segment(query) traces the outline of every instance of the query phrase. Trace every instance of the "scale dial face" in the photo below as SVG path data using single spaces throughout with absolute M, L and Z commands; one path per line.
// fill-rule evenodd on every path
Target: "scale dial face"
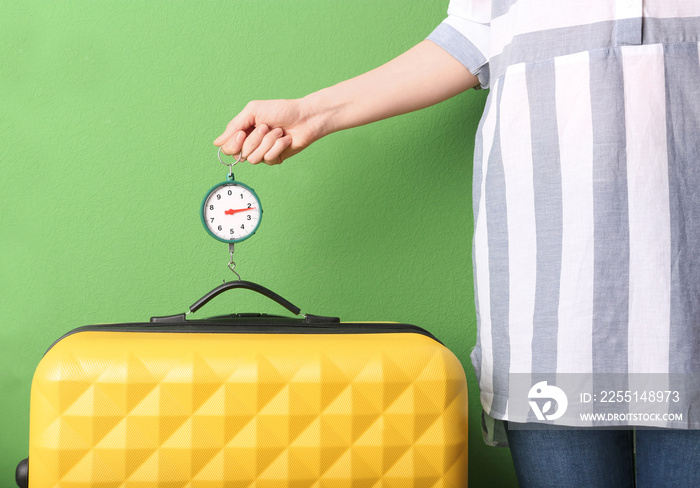
M 259 199 L 252 189 L 241 183 L 235 181 L 222 183 L 212 188 L 203 200 L 201 211 L 202 222 L 210 235 L 221 242 L 233 243 L 243 241 L 255 233 L 260 223 L 262 215 L 262 210 Z

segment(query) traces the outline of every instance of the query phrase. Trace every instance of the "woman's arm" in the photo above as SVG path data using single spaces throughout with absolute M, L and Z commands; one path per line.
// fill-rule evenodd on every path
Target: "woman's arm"
M 228 125 L 224 133 L 214 141 L 215 146 L 223 146 L 223 153 L 234 155 L 240 154 L 251 163 L 278 164 L 322 137 L 336 131 L 366 124 L 433 105 L 475 86 L 480 82 L 458 61 L 436 44 L 426 40 L 385 64 L 366 73 L 311 94 L 301 99 L 257 101 L 250 102 Z

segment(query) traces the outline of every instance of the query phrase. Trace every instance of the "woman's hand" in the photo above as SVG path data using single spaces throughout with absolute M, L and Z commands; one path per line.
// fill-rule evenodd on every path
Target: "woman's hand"
M 225 154 L 237 156 L 254 164 L 264 162 L 270 165 L 279 164 L 286 159 L 298 153 L 323 135 L 322 127 L 313 122 L 316 118 L 309 104 L 303 99 L 286 100 L 251 101 L 227 126 L 226 130 L 214 142 L 215 146 L 220 146 Z

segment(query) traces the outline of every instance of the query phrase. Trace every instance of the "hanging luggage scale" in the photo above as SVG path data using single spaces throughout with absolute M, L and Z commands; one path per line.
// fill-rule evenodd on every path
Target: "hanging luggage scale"
M 232 166 L 239 162 L 241 158 L 230 164 L 222 162 L 220 148 L 218 154 L 219 161 L 223 164 L 229 166 L 229 174 L 226 181 L 216 185 L 208 191 L 203 200 L 201 208 L 201 217 L 205 228 L 210 235 L 220 241 L 228 243 L 240 242 L 252 236 L 256 231 L 260 223 L 262 215 L 262 210 L 258 196 L 252 188 L 234 179 L 232 171 Z
M 227 180 L 212 187 L 206 194 L 202 202 L 200 214 L 203 225 L 210 236 L 222 242 L 228 243 L 231 260 L 228 266 L 240 280 L 240 275 L 234 271 L 235 265 L 233 261 L 234 244 L 245 240 L 252 236 L 258 229 L 262 216 L 262 209 L 259 198 L 253 189 L 243 183 L 236 181 L 232 172 L 232 167 L 243 159 L 239 158 L 232 163 L 225 163 L 221 157 L 221 149 L 219 147 L 218 158 L 221 163 L 229 167 L 229 172 Z

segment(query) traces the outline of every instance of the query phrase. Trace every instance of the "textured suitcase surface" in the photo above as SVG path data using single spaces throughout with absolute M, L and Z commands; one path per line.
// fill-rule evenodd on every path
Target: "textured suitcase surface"
M 263 326 L 238 318 L 235 326 L 223 320 L 196 325 L 141 324 L 100 326 L 77 329 L 54 344 L 37 367 L 32 386 L 30 421 L 29 482 L 30 488 L 59 487 L 260 487 L 464 487 L 467 483 L 467 390 L 464 372 L 458 359 L 434 338 L 417 327 L 392 324 L 341 324 L 312 327 L 279 323 Z

